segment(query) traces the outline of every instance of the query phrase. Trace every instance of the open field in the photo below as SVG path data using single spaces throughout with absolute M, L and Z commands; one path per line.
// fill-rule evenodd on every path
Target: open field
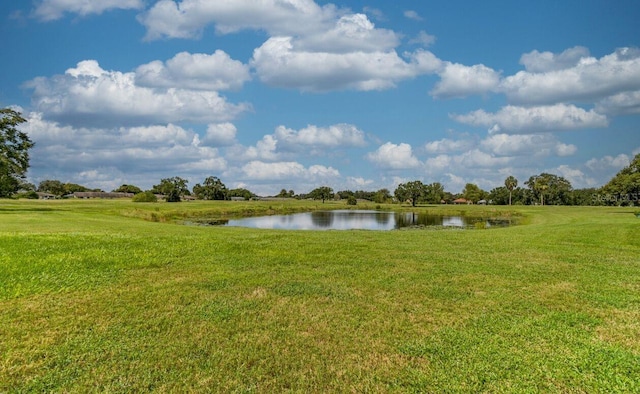
M 401 231 L 286 231 L 184 226 L 173 223 L 188 217 L 298 211 L 324 207 L 317 202 L 213 202 L 138 204 L 125 201 L 0 201 L 0 392 L 291 392 L 640 392 L 640 221 L 629 208 L 537 207 L 418 207 L 417 211 L 469 210 L 476 215 L 496 210 L 524 215 L 523 225 L 489 230 Z

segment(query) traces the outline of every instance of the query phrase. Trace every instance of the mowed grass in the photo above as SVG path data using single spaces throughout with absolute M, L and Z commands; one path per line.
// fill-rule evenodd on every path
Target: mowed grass
M 328 231 L 285 231 L 177 225 L 184 218 L 286 212 L 340 205 L 305 202 L 251 203 L 215 202 L 137 204 L 121 201 L 0 201 L 0 392 L 510 392 L 640 392 L 640 221 L 629 208 L 521 207 L 417 207 L 417 211 L 448 212 L 467 210 L 474 215 L 521 214 L 523 225 L 486 230 Z

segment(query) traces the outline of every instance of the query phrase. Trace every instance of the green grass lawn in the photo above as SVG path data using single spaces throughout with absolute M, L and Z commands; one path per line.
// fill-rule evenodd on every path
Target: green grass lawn
M 338 206 L 313 202 L 212 202 L 137 204 L 125 201 L 0 201 L 0 392 L 483 392 L 640 392 L 640 222 L 632 209 L 563 207 L 418 207 L 419 211 L 522 215 L 522 226 L 484 230 L 334 231 L 286 231 L 176 225 L 186 218 L 289 212 Z

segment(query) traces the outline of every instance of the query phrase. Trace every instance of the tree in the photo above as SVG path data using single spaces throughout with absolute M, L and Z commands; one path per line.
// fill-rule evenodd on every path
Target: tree
M 0 109 L 0 197 L 10 197 L 17 191 L 25 178 L 29 165 L 29 151 L 34 145 L 27 134 L 18 130 L 17 126 L 27 121 L 19 113 L 8 108 Z
M 602 189 L 603 194 L 599 196 L 602 201 L 609 205 L 640 205 L 640 154 L 637 154 L 628 166 L 619 171 Z
M 567 205 L 570 203 L 572 188 L 571 183 L 563 177 L 547 173 L 541 173 L 543 174 L 531 176 L 525 183 L 529 188 L 534 198 L 540 201 L 541 205 L 549 204 L 554 205 Z
M 471 183 L 467 183 L 462 193 L 463 197 L 467 200 L 476 203 L 484 198 L 486 193 L 480 187 L 476 185 Z
M 391 199 L 392 198 L 391 194 L 389 190 L 385 188 L 379 190 L 374 194 L 373 201 L 377 203 L 385 203 Z
M 411 200 L 412 206 L 415 207 L 417 203 L 426 193 L 426 188 L 424 184 L 420 181 L 416 180 L 411 182 L 399 184 L 394 193 L 395 197 L 400 201 L 404 201 Z
M 512 194 L 513 190 L 517 187 L 518 183 L 517 179 L 512 176 L 510 176 L 506 178 L 504 183 L 506 188 L 509 190 L 509 205 L 512 205 Z
M 435 182 L 425 186 L 425 201 L 432 204 L 439 204 L 444 199 L 445 193 L 444 187 L 440 182 Z
M 183 195 L 188 195 L 189 191 L 187 187 L 188 181 L 179 177 L 168 178 L 162 179 L 159 185 L 154 185 L 153 189 L 164 195 L 167 202 L 180 202 Z
M 294 198 L 295 196 L 295 192 L 292 190 L 287 191 L 286 189 L 281 189 L 281 190 L 278 195 L 274 196 L 280 198 Z
M 309 195 L 312 198 L 316 200 L 322 200 L 323 205 L 325 201 L 325 200 L 329 199 L 332 197 L 333 193 L 333 189 L 327 186 L 323 186 L 315 189 L 310 192 Z
M 61 181 L 57 180 L 44 180 L 39 183 L 37 190 L 39 192 L 47 193 L 52 194 L 57 196 L 61 196 L 65 194 L 65 189 L 64 185 Z
M 501 186 L 491 190 L 488 197 L 490 201 L 494 204 L 499 205 L 511 205 L 511 192 L 505 186 Z
M 193 189 L 196 198 L 204 200 L 226 200 L 228 197 L 228 191 L 226 187 L 219 178 L 213 176 L 209 176 L 204 180 L 203 185 L 196 184 Z
M 126 193 L 131 193 L 135 194 L 142 193 L 142 191 L 139 187 L 132 185 L 123 184 L 118 188 L 114 190 L 113 191 L 113 192 Z
M 250 200 L 251 198 L 256 196 L 256 195 L 247 189 L 243 188 L 236 188 L 238 189 L 233 189 L 229 190 L 227 195 L 229 198 L 236 197 L 241 197 L 245 199 L 246 200 Z
M 64 190 L 64 194 L 71 194 L 77 192 L 85 192 L 90 191 L 90 189 L 84 186 L 78 184 L 72 183 L 65 183 L 63 186 Z
M 570 203 L 571 205 L 586 206 L 590 206 L 603 205 L 604 203 L 602 200 L 597 198 L 599 190 L 596 188 L 584 188 L 582 189 L 574 189 L 571 194 Z

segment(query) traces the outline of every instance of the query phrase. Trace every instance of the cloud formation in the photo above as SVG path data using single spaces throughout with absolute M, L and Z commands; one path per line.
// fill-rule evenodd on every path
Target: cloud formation
M 597 113 L 593 110 L 587 111 L 574 105 L 560 104 L 530 107 L 507 106 L 494 113 L 488 113 L 483 110 L 479 110 L 463 115 L 452 115 L 453 119 L 461 123 L 477 126 L 489 127 L 491 133 L 525 134 L 530 133 L 549 132 L 606 127 L 608 123 L 606 116 Z
M 22 128 L 36 144 L 32 156 L 32 165 L 41 169 L 39 178 L 33 180 L 37 182 L 49 178 L 58 179 L 61 173 L 68 174 L 60 180 L 64 182 L 82 180 L 88 187 L 99 187 L 111 190 L 123 183 L 138 182 L 142 185 L 151 186 L 149 182 L 156 182 L 166 176 L 177 175 L 192 179 L 198 179 L 204 173 L 219 173 L 227 169 L 227 162 L 218 149 L 200 144 L 198 136 L 195 132 L 173 124 L 149 126 L 101 128 L 75 127 L 45 120 L 40 112 L 26 113 L 28 121 Z
M 233 59 L 222 50 L 217 50 L 212 54 L 193 54 L 186 52 L 181 52 L 165 62 L 157 60 L 140 66 L 135 71 L 135 83 L 142 87 L 165 88 L 176 88 L 196 90 L 210 90 L 214 91 L 227 90 L 236 90 L 241 88 L 243 84 L 251 79 L 249 67 L 241 62 Z
M 65 13 L 73 13 L 82 16 L 86 16 L 92 14 L 99 14 L 111 9 L 142 9 L 145 3 L 141 0 L 102 0 L 98 1 L 92 0 L 40 0 L 33 11 L 33 16 L 43 21 L 50 21 L 62 18 Z
M 314 125 L 310 125 L 298 131 L 281 126 L 277 127 L 274 136 L 278 142 L 279 147 L 286 150 L 295 150 L 312 148 L 338 148 L 361 147 L 366 146 L 365 133 L 353 125 L 347 124 L 338 124 L 327 127 L 319 127 Z
M 430 93 L 435 97 L 440 98 L 457 98 L 480 94 L 480 95 L 491 92 L 496 91 L 500 83 L 500 73 L 492 69 L 481 64 L 470 66 L 466 66 L 461 64 L 446 62 L 444 68 L 438 73 L 441 79 Z
M 502 80 L 500 89 L 511 103 L 527 105 L 537 105 L 564 102 L 593 102 L 617 94 L 640 90 L 640 50 L 636 48 L 621 48 L 610 54 L 598 59 L 588 56 L 583 48 L 577 47 L 566 51 L 559 55 L 534 53 L 526 54 L 523 61 L 528 71 L 521 71 Z
M 320 165 L 313 165 L 308 168 L 297 162 L 273 162 L 271 163 L 259 161 L 251 161 L 242 167 L 243 179 L 248 180 L 263 180 L 276 181 L 280 180 L 289 182 L 296 181 L 311 182 L 332 180 L 340 176 L 339 171 L 333 168 Z
M 79 126 L 97 126 L 104 127 L 120 125 L 142 125 L 152 123 L 170 123 L 181 122 L 212 123 L 228 121 L 233 119 L 250 108 L 247 104 L 231 104 L 214 91 L 191 90 L 178 88 L 154 89 L 137 86 L 135 73 L 127 73 L 103 70 L 95 59 L 79 62 L 76 67 L 67 70 L 64 75 L 58 75 L 50 78 L 40 77 L 29 82 L 25 85 L 33 90 L 32 103 L 36 111 L 44 113 L 51 119 L 64 123 Z
M 256 49 L 251 63 L 262 82 L 273 86 L 319 92 L 350 89 L 366 91 L 387 89 L 396 86 L 397 82 L 415 77 L 421 74 L 430 73 L 440 68 L 441 62 L 431 53 L 423 50 L 405 54 L 405 58 L 401 58 L 395 51 L 356 51 L 347 53 L 317 52 L 297 50 L 292 37 L 275 37 L 269 39 L 260 47 Z
M 562 143 L 552 134 L 532 134 L 520 135 L 498 134 L 490 135 L 481 142 L 481 146 L 488 151 L 496 155 L 503 156 L 523 156 L 527 155 L 536 156 L 546 156 L 550 155 L 561 156 L 569 156 L 573 154 L 577 151 L 577 147 L 574 145 Z
M 214 24 L 217 32 L 221 34 L 227 34 L 246 29 L 263 30 L 272 35 L 297 35 L 313 31 L 322 31 L 328 21 L 335 19 L 337 15 L 337 8 L 332 5 L 320 6 L 312 0 L 250 0 L 216 1 L 185 0 L 176 2 L 172 0 L 162 0 L 157 2 L 148 10 L 139 16 L 139 20 L 147 29 L 146 39 L 151 40 L 162 38 L 196 38 L 200 36 L 204 28 L 210 24 Z
M 393 170 L 412 169 L 420 166 L 421 162 L 415 157 L 411 145 L 405 143 L 395 144 L 388 142 L 380 146 L 376 151 L 368 153 L 367 159 L 379 167 L 385 169 Z

